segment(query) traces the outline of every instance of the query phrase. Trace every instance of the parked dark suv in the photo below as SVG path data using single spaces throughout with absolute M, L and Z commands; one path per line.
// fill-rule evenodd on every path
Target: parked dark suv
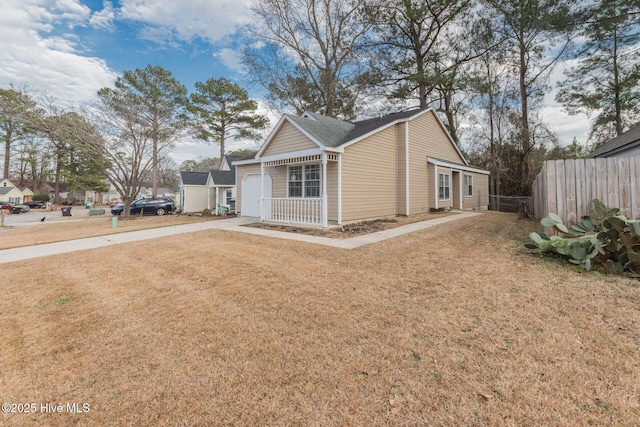
M 147 198 L 139 199 L 132 203 L 130 207 L 130 214 L 134 215 L 136 214 L 140 214 L 141 210 L 145 214 L 160 215 L 164 215 L 173 211 L 174 209 L 174 203 L 171 198 L 163 197 L 157 197 L 153 198 Z M 125 205 L 117 205 L 111 208 L 112 215 L 120 215 L 123 211 Z
M 35 209 L 37 208 L 42 209 L 46 208 L 46 204 L 42 202 L 38 201 L 28 201 L 23 204 L 30 207 L 28 208 Z

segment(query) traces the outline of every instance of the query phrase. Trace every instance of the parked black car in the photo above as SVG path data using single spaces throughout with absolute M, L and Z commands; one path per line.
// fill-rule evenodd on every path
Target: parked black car
M 37 201 L 29 201 L 24 203 L 24 205 L 29 206 L 29 208 L 34 209 L 42 209 L 46 208 L 46 206 L 43 202 Z
M 130 214 L 134 215 L 139 214 L 142 210 L 143 214 L 164 215 L 167 213 L 173 212 L 174 208 L 174 204 L 172 199 L 165 197 L 157 197 L 155 198 L 147 198 L 139 199 L 132 203 L 130 207 Z M 117 205 L 111 208 L 112 215 L 120 215 L 124 209 L 124 205 Z

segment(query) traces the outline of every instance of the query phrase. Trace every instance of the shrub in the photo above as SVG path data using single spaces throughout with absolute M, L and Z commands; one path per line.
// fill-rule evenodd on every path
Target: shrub
M 212 211 L 210 209 L 206 209 L 206 208 L 202 210 L 202 216 L 210 216 L 212 215 Z
M 594 207 L 583 221 L 569 228 L 564 224 L 558 215 L 552 214 L 541 220 L 541 224 L 552 228 L 568 237 L 550 236 L 544 233 L 533 232 L 529 236 L 533 242 L 525 245 L 528 249 L 540 249 L 545 252 L 556 253 L 568 259 L 571 263 L 579 265 L 588 271 L 594 266 L 600 266 L 609 272 L 629 275 L 635 277 L 640 277 L 640 222 L 636 220 L 631 220 L 620 214 L 620 210 L 616 208 L 609 209 L 599 199 L 593 199 Z

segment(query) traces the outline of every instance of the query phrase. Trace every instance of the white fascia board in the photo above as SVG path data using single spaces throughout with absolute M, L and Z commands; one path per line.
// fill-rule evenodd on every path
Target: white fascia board
M 449 168 L 456 171 L 463 171 L 477 173 L 486 175 L 490 175 L 490 172 L 485 170 L 480 169 L 467 166 L 460 165 L 452 162 L 442 161 L 444 160 L 436 159 L 431 157 L 427 157 L 427 162 L 435 165 Z
M 240 160 L 232 162 L 232 164 L 237 166 L 238 165 L 258 164 L 259 164 L 261 160 L 253 158 L 255 159 Z
M 385 125 L 375 129 L 368 133 L 345 143 L 340 146 L 341 148 L 345 148 L 388 128 L 404 122 L 408 122 L 434 109 L 430 107 L 421 111 L 410 117 L 396 120 Z

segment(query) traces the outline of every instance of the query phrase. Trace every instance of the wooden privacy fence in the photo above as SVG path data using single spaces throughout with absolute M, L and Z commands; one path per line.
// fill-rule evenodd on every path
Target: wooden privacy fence
M 533 184 L 533 207 L 535 216 L 539 219 L 546 217 L 550 213 L 556 213 L 563 219 L 564 223 L 570 226 L 581 220 L 593 207 L 592 199 L 598 199 L 610 208 L 620 208 L 621 214 L 631 219 L 640 218 L 640 157 L 612 158 L 554 160 L 546 161 L 540 173 Z

